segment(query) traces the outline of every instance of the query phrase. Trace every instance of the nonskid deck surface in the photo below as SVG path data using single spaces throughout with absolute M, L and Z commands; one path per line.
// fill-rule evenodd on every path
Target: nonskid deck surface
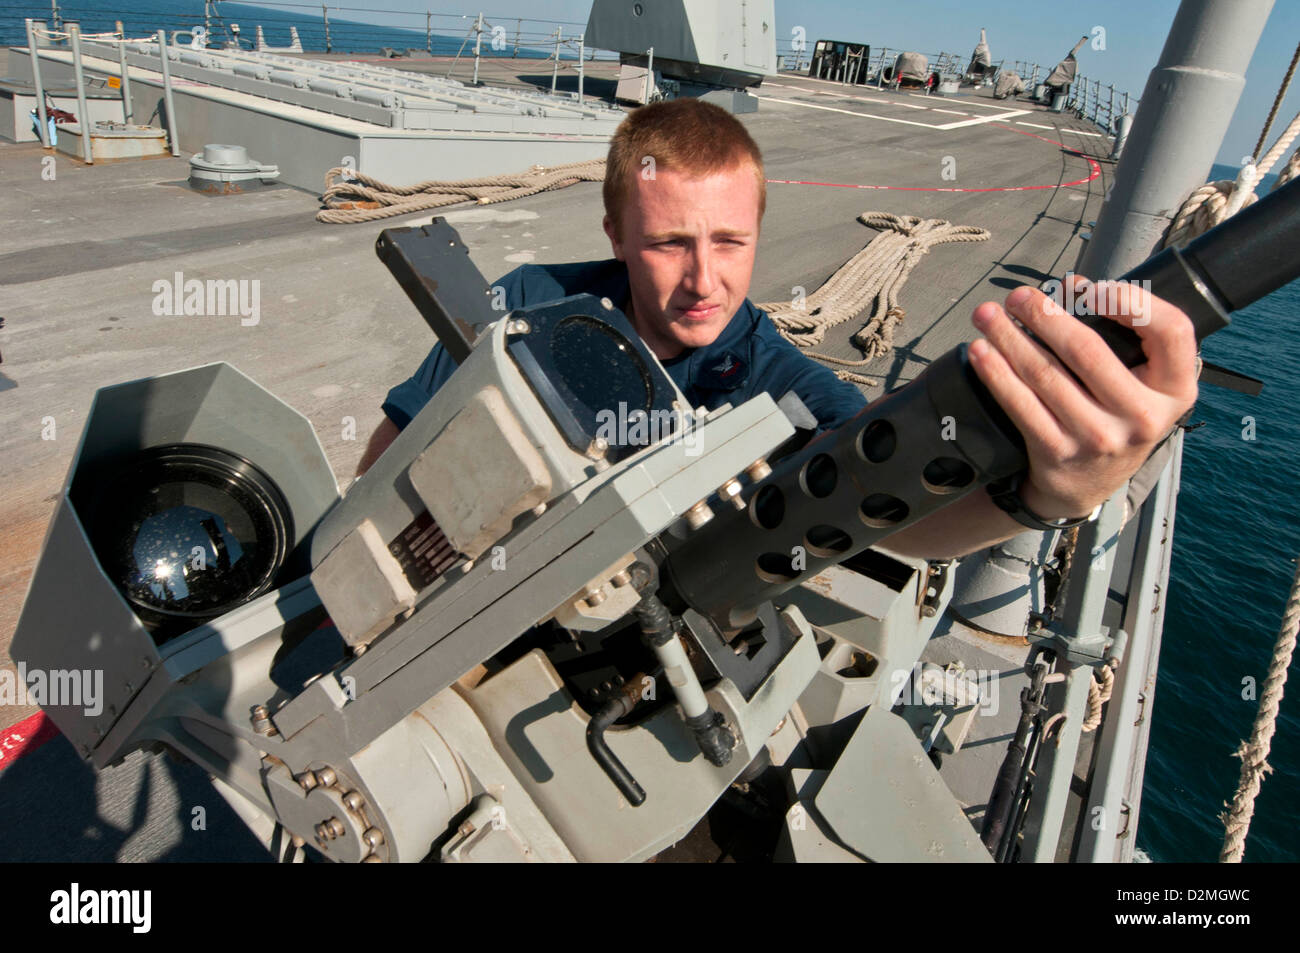
M 430 332 L 372 250 L 379 229 L 428 222 L 430 214 L 345 226 L 316 224 L 317 196 L 282 187 L 217 199 L 188 190 L 186 157 L 87 166 L 59 153 L 50 165 L 38 144 L 0 144 L 0 219 L 21 225 L 0 233 L 0 276 L 5 302 L 0 371 L 0 447 L 6 488 L 0 551 L 0 657 L 9 668 L 8 649 L 31 573 L 94 392 L 106 385 L 216 361 L 230 362 L 311 419 L 341 486 L 349 482 L 388 387 L 411 373 L 433 342 Z M 906 315 L 893 352 L 864 369 L 883 381 L 869 396 L 908 381 L 952 345 L 974 337 L 968 314 L 982 300 L 999 300 L 1014 286 L 1065 272 L 1077 258 L 1081 234 L 1097 216 L 1112 166 L 1102 159 L 1110 145 L 1090 124 L 1014 101 L 997 103 L 983 92 L 945 98 L 854 88 L 783 74 L 759 88 L 760 111 L 741 117 L 763 149 L 771 185 L 751 293 L 753 301 L 784 300 L 800 285 L 810 293 L 876 234 L 855 219 L 867 210 L 941 218 L 990 230 L 988 242 L 939 247 L 917 266 L 901 298 Z M 185 813 L 157 809 L 158 798 L 202 798 L 210 813 L 225 809 L 192 766 L 161 770 L 138 755 L 97 781 L 58 737 L 11 769 L 0 761 L 0 803 L 33 805 L 33 812 L 8 810 L 0 841 L 14 857 L 161 858 L 197 837 L 196 857 L 209 840 L 176 821 Z M 519 264 L 608 258 L 599 186 L 582 184 L 511 203 L 443 212 L 462 235 L 478 268 L 491 281 Z M 255 282 L 256 314 L 167 315 L 165 291 L 188 279 Z M 94 800 L 100 817 L 124 820 L 68 841 L 51 836 L 64 809 L 85 811 Z M 489 62 L 484 78 L 550 88 L 547 62 Z M 849 340 L 866 316 L 831 330 L 821 351 L 851 359 L 859 353 Z M 586 77 L 588 94 L 611 94 L 611 67 L 597 62 Z M 35 708 L 4 706 L 0 729 L 32 715 Z M 33 767 L 44 762 L 68 782 L 50 790 Z M 446 71 L 446 62 L 415 60 L 390 64 Z M 124 791 L 140 795 L 135 811 L 123 813 Z M 452 75 L 467 80 L 471 65 L 461 62 Z M 576 89 L 576 77 L 565 73 L 559 87 Z

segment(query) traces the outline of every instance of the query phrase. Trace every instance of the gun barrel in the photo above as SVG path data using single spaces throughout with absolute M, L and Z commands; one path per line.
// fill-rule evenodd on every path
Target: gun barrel
M 942 356 L 910 384 L 880 398 L 842 426 L 819 436 L 797 453 L 776 464 L 769 476 L 746 489 L 742 511 L 720 506 L 718 516 L 670 553 L 664 569 L 681 598 L 725 629 L 746 624 L 757 606 L 997 479 L 1013 475 L 1026 467 L 1022 438 L 972 370 L 963 344 Z M 1300 181 L 1293 181 L 1180 250 L 1166 249 L 1123 276 L 1122 280 L 1150 281 L 1153 293 L 1178 305 L 1191 317 L 1199 340 L 1228 324 L 1228 312 L 1245 306 L 1300 275 L 1300 258 L 1286 239 L 1300 225 Z M 1085 317 L 1129 367 L 1146 360 L 1136 332 L 1105 317 Z

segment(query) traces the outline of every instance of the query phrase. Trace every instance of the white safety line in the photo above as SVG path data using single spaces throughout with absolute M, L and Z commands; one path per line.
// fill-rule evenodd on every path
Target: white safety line
M 841 113 L 862 118 L 868 118 L 897 123 L 911 125 L 934 130 L 944 129 L 948 127 L 896 118 L 880 116 L 867 113 L 792 100 L 780 99 L 775 97 L 752 94 L 757 98 L 775 102 Z
M 1054 131 L 1055 127 L 1047 125 L 1022 121 L 1017 121 L 1015 124 L 1028 127 Z
M 1028 114 L 1031 110 L 1013 110 L 996 115 L 984 116 L 977 118 L 954 122 L 935 127 L 942 130 L 949 130 L 968 127 L 974 125 L 1006 119 L 1014 116 Z
M 796 74 L 792 76 L 781 74 L 777 74 L 789 79 L 798 79 L 802 81 L 822 83 L 830 85 L 851 87 L 856 84 L 845 83 L 838 80 L 829 80 L 817 77 L 808 76 L 804 74 Z
M 1103 137 L 1104 134 L 1097 132 L 1080 131 L 1069 127 L 1060 127 L 1060 132 L 1069 132 L 1076 135 L 1094 137 Z
M 899 102 L 882 97 L 872 97 L 850 94 L 846 92 L 815 90 L 793 85 L 768 82 L 763 85 L 788 89 L 811 95 L 818 95 L 848 99 L 854 101 L 914 109 L 926 110 L 933 107 L 921 106 Z
M 945 101 L 955 105 L 971 105 L 1002 110 L 1008 109 L 1008 107 L 997 103 L 986 102 L 978 98 L 971 96 L 966 96 L 950 99 L 947 97 L 935 97 L 923 94 L 913 93 L 909 95 L 915 98 L 926 99 L 932 100 L 937 98 L 941 101 Z
M 962 116 L 970 116 L 970 113 L 952 110 L 937 108 L 939 107 L 921 107 L 924 108 L 928 108 L 936 112 Z

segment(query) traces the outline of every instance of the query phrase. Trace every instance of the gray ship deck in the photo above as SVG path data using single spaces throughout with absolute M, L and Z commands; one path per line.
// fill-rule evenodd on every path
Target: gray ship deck
M 388 387 L 411 373 L 433 341 L 428 329 L 372 251 L 381 228 L 428 222 L 430 214 L 350 226 L 317 224 L 317 196 L 284 187 L 213 199 L 185 188 L 186 158 L 86 165 L 56 153 L 54 180 L 42 178 L 44 150 L 31 143 L 0 145 L 0 216 L 11 225 L 0 239 L 5 328 L 0 336 L 0 444 L 6 488 L 0 550 L 0 659 L 9 667 L 8 648 L 42 539 L 95 390 L 105 385 L 216 361 L 230 362 L 312 420 L 341 486 L 349 483 Z M 988 242 L 940 247 L 917 267 L 901 297 L 907 312 L 893 352 L 863 370 L 883 380 L 870 396 L 909 380 L 952 345 L 975 336 L 968 315 L 977 304 L 1069 269 L 1109 184 L 1108 142 L 1091 124 L 1018 101 L 995 102 L 984 92 L 944 98 L 849 87 L 783 74 L 762 86 L 760 112 L 742 117 L 765 153 L 770 186 L 751 299 L 784 300 L 798 284 L 811 292 L 876 234 L 855 220 L 866 209 L 933 217 L 989 229 Z M 214 839 L 190 830 L 188 804 L 223 810 L 223 838 L 244 830 L 192 767 L 150 765 L 140 754 L 96 780 L 59 738 L 9 768 L 0 760 L 0 801 L 11 807 L 0 830 L 4 859 L 212 857 Z M 460 231 L 478 268 L 491 280 L 521 263 L 608 258 L 598 186 L 582 184 L 513 203 L 443 212 Z M 153 283 L 179 274 L 186 278 L 260 280 L 260 321 L 243 327 L 240 317 L 155 315 Z M 490 61 L 484 79 L 550 87 L 546 62 Z M 855 322 L 832 329 L 822 351 L 852 359 Z M 588 94 L 611 94 L 610 64 L 592 64 Z M 35 711 L 6 705 L 0 717 L 5 729 Z M 446 69 L 445 61 L 386 61 L 409 68 Z M 575 89 L 576 77 L 565 73 L 560 88 Z M 228 852 L 252 857 L 235 840 Z

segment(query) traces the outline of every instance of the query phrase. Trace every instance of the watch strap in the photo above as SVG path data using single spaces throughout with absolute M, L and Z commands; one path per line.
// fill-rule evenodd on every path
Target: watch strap
M 1024 477 L 1024 473 L 1017 473 L 1012 476 L 990 482 L 986 488 L 995 505 L 1018 522 L 1029 528 L 1044 531 L 1051 531 L 1075 527 L 1096 519 L 1100 511 L 1100 505 L 1086 516 L 1054 520 L 1047 520 L 1038 515 L 1024 502 L 1019 493 Z

